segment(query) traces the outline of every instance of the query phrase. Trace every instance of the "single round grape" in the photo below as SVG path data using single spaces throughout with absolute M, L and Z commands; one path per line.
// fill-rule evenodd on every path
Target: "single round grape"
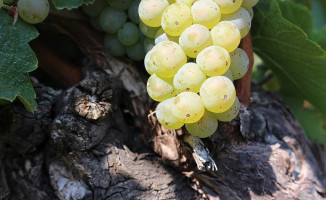
M 104 41 L 104 46 L 105 46 L 107 50 L 110 55 L 118 57 L 121 56 L 125 55 L 126 51 L 125 45 L 124 47 L 121 43 L 120 43 L 115 35 L 111 34 L 106 34 Z
M 127 47 L 127 56 L 131 59 L 135 61 L 140 61 L 144 59 L 145 55 L 144 47 L 143 45 L 143 41 L 139 40 L 141 41 L 139 41 L 135 44 L 131 46 L 127 46 L 126 49 Z
M 19 16 L 25 21 L 28 23 L 32 24 L 36 24 L 41 22 L 44 20 L 45 20 L 49 13 L 49 4 L 48 0 L 19 0 L 17 4 L 17 8 L 19 12 Z
M 106 6 L 107 8 L 107 4 L 106 0 L 97 0 L 95 1 L 91 4 L 88 5 L 84 4 L 82 6 L 83 11 L 88 15 L 94 17 L 94 16 L 98 16 L 102 11 Z
M 193 5 L 196 0 L 175 0 L 175 3 L 179 3 L 184 4 L 191 8 L 192 4 Z
M 210 112 L 206 110 L 202 118 L 198 121 L 194 123 L 191 123 L 185 124 L 185 126 L 188 132 L 192 135 L 196 136 L 200 138 L 205 138 L 210 136 L 214 134 L 216 131 L 218 127 L 218 122 L 213 113 Z
M 214 1 L 220 8 L 222 14 L 227 14 L 232 13 L 236 11 L 240 8 L 241 5 L 243 0 L 214 0 Z
M 102 11 L 100 15 L 99 20 L 100 25 L 105 32 L 110 33 L 115 33 L 126 23 L 127 19 L 127 17 L 125 13 L 121 11 L 113 9 L 114 8 L 108 7 Z
M 173 84 L 175 88 L 178 92 L 183 92 L 187 91 L 191 92 L 198 93 L 202 84 L 206 79 L 206 77 L 202 72 L 196 63 L 187 63 L 181 67 L 178 71 L 174 77 L 173 82 Z
M 180 46 L 176 43 L 171 41 L 164 41 L 166 42 L 161 42 L 155 45 L 153 49 L 153 52 L 151 53 L 150 60 L 154 66 L 156 66 L 157 71 L 155 73 L 159 76 L 165 78 L 172 78 L 176 73 L 187 61 L 187 57 Z
M 252 21 L 252 18 L 253 20 L 254 14 L 253 8 L 250 8 L 245 10 L 249 11 L 248 12 Z
M 234 80 L 233 77 L 232 73 L 229 68 L 226 73 L 221 76 L 224 76 L 228 78 L 232 81 Z
M 138 8 L 141 0 L 134 0 L 131 4 L 128 10 L 128 16 L 131 21 L 137 24 L 139 24 L 140 20 L 139 19 Z
M 163 29 L 161 28 L 159 28 L 155 35 L 155 44 L 160 43 L 158 42 L 168 41 L 172 41 L 178 43 L 179 41 L 179 37 L 177 36 L 171 36 L 165 33 Z
M 146 37 L 144 40 L 143 44 L 144 48 L 144 50 L 146 53 L 150 51 L 155 45 L 155 43 L 154 39 Z
M 177 120 L 177 119 L 173 114 L 172 109 L 174 102 L 174 98 L 170 98 L 158 104 L 158 105 L 156 109 L 156 115 L 158 120 L 163 127 L 170 129 L 178 129 L 180 128 L 185 124 L 181 122 Z
M 230 14 L 222 15 L 222 21 L 227 21 L 231 22 L 239 29 L 241 37 L 242 38 L 246 36 L 250 30 L 251 26 L 251 19 L 250 15 L 246 9 L 240 7 L 236 12 Z
M 232 81 L 228 78 L 223 76 L 215 76 L 207 79 L 202 85 L 200 89 L 200 96 L 206 109 L 210 111 L 215 113 L 219 113 L 227 111 L 233 104 L 236 96 L 236 93 L 235 88 Z
M 199 95 L 193 92 L 183 92 L 179 94 L 174 98 L 174 103 L 172 108 L 174 116 L 180 121 L 186 123 L 193 123 L 199 121 L 200 119 L 204 114 L 205 109 L 203 105 L 203 103 Z
M 179 3 L 175 3 L 170 5 L 164 10 L 162 17 L 161 24 L 164 31 L 168 34 L 172 36 L 179 36 L 185 29 L 191 25 L 193 21 L 190 8 L 184 4 Z
M 162 79 L 155 74 L 154 74 L 150 76 L 147 82 L 147 90 L 148 94 L 153 100 L 158 101 L 160 102 L 175 96 L 176 95 L 176 91 L 174 90 L 173 86 L 166 81 Z
M 242 78 L 247 72 L 249 67 L 249 58 L 246 52 L 243 50 L 239 48 L 236 49 L 236 50 L 230 53 L 231 61 L 230 70 L 232 73 L 234 81 L 235 80 Z
M 155 36 L 157 32 L 160 28 L 161 27 L 152 27 L 148 26 L 141 21 L 140 20 L 139 27 L 140 31 L 147 37 L 151 38 L 155 38 Z
M 214 45 L 223 47 L 224 48 L 229 52 L 231 52 L 235 50 L 239 45 L 241 40 L 241 37 L 239 29 L 232 23 L 227 21 L 221 21 L 211 30 L 211 34 L 213 42 Z
M 123 11 L 127 10 L 130 6 L 133 1 L 134 0 L 107 0 L 107 2 L 109 5 L 111 7 L 118 10 Z
M 215 113 L 215 117 L 220 121 L 224 122 L 228 122 L 231 121 L 238 115 L 240 107 L 240 103 L 237 97 L 236 97 L 234 102 L 232 106 L 226 111 L 221 113 Z
M 211 45 L 212 45 L 212 39 L 209 30 L 204 26 L 199 24 L 195 24 L 190 26 L 180 35 L 179 40 L 179 44 L 186 54 L 188 56 L 192 58 L 196 58 L 199 53 L 200 52 L 207 47 Z
M 244 9 L 248 9 L 254 7 L 258 2 L 258 0 L 243 0 L 241 7 L 246 8 Z
M 229 53 L 223 48 L 218 46 L 211 46 L 206 48 L 198 54 L 197 59 L 196 57 L 196 62 L 205 75 L 210 76 L 218 76 L 222 75 L 229 69 L 230 63 L 231 62 Z
M 218 6 L 214 1 L 210 0 L 198 0 L 200 1 L 196 1 L 191 8 L 193 18 L 195 23 L 203 25 L 209 29 L 213 28 L 220 20 L 221 16 L 220 8 Z
M 139 39 L 139 30 L 137 26 L 133 23 L 132 22 L 128 22 L 117 32 L 118 39 L 120 42 L 121 43 L 126 46 L 130 46 L 136 44 Z
M 145 56 L 144 61 L 144 65 L 147 72 L 151 75 L 157 72 L 158 71 L 158 67 L 155 65 L 153 63 L 150 58 L 151 58 L 151 55 L 153 51 L 153 49 L 148 52 L 147 53 Z
M 166 0 L 142 0 L 139 5 L 138 11 L 141 21 L 145 24 L 152 27 L 157 27 L 161 26 L 161 18 L 164 11 L 169 5 L 168 1 Z

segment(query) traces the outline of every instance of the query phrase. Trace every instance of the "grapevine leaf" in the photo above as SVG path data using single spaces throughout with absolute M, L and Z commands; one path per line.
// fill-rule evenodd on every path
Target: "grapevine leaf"
M 326 51 L 326 26 L 324 26 L 324 27 L 318 30 L 314 30 L 312 34 L 311 35 L 311 39 L 318 43 L 321 47 L 322 48 Z
M 322 113 L 326 114 L 326 105 L 324 101 L 326 98 L 326 81 L 325 77 L 326 71 L 326 52 L 321 49 L 316 43 L 308 39 L 306 34 L 302 29 L 283 18 L 280 8 L 276 0 L 271 0 L 269 1 L 259 1 L 255 9 L 255 18 L 252 29 L 254 50 L 270 68 L 275 74 L 281 86 L 281 92 L 289 96 L 301 99 L 305 99 L 317 107 Z
M 70 1 L 64 0 L 53 0 L 53 3 L 56 8 L 60 10 L 63 9 L 67 9 L 69 10 L 80 7 L 83 4 L 91 4 L 96 0 L 68 0 Z
M 38 33 L 34 26 L 28 24 L 20 20 L 14 25 L 10 22 L 14 19 L 3 10 L 0 10 L 0 56 L 1 60 L 0 65 L 0 100 L 5 101 L 13 101 L 17 96 L 27 109 L 32 112 L 38 108 L 35 100 L 36 96 L 29 77 L 28 73 L 36 69 L 37 67 L 37 60 L 36 56 L 27 43 L 38 36 Z

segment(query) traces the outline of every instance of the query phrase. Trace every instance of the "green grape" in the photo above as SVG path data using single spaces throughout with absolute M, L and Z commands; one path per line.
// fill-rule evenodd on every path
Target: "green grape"
M 250 8 L 245 10 L 249 11 L 248 12 L 252 21 L 252 18 L 253 20 L 254 14 L 253 8 Z
M 215 113 L 215 117 L 220 121 L 225 122 L 227 122 L 231 121 L 238 115 L 240 107 L 240 103 L 237 97 L 236 97 L 234 102 L 232 106 L 227 111 L 220 113 Z
M 228 78 L 232 81 L 233 81 L 233 76 L 231 71 L 230 70 L 229 68 L 226 73 L 221 76 L 224 76 Z
M 161 21 L 162 15 L 165 9 L 169 6 L 169 2 L 166 0 L 142 0 L 139 5 L 138 11 L 141 21 L 145 24 L 152 27 L 157 27 L 161 26 Z
M 183 92 L 187 91 L 191 92 L 198 93 L 202 84 L 206 79 L 206 77 L 202 72 L 196 63 L 187 63 L 181 67 L 175 75 L 173 80 L 173 84 L 175 88 L 178 92 Z
M 227 14 L 232 13 L 236 11 L 240 8 L 241 5 L 243 0 L 214 0 L 214 1 L 220 8 L 222 14 Z
M 214 134 L 216 131 L 218 127 L 218 122 L 213 113 L 210 112 L 206 110 L 202 118 L 198 121 L 194 123 L 185 124 L 185 126 L 188 132 L 192 135 L 196 136 L 200 138 L 205 138 L 210 136 Z
M 90 22 L 91 24 L 96 30 L 103 31 L 103 30 L 99 23 L 99 19 L 98 16 L 94 16 L 96 17 L 90 17 Z
M 126 23 L 127 19 L 127 17 L 125 13 L 121 11 L 113 9 L 114 8 L 108 7 L 101 12 L 99 19 L 99 23 L 103 30 L 108 33 L 115 33 Z
M 144 47 L 143 45 L 143 41 L 139 40 L 141 41 L 139 41 L 135 44 L 131 46 L 127 46 L 126 49 L 127 47 L 127 56 L 131 59 L 135 61 L 140 61 L 144 59 L 145 55 Z
M 228 78 L 223 76 L 215 76 L 207 79 L 202 85 L 200 89 L 200 95 L 204 105 L 206 109 L 210 111 L 215 113 L 219 113 L 227 111 L 233 104 L 235 100 L 236 94 L 235 88 L 232 81 Z
M 155 45 L 155 40 L 151 38 L 146 37 L 144 40 L 143 44 L 144 48 L 144 50 L 146 53 L 150 51 Z
M 191 8 L 192 14 L 194 21 L 194 23 L 200 24 L 205 26 L 209 29 L 213 28 L 220 20 L 221 16 L 220 8 L 218 6 L 214 1 L 210 0 L 198 0 L 200 1 L 196 1 Z
M 204 49 L 209 46 L 212 45 L 212 39 L 209 30 L 204 26 L 199 24 L 195 24 L 190 26 L 181 34 L 179 39 L 179 43 L 182 49 L 183 49 L 187 56 L 194 58 Z
M 154 74 L 150 76 L 147 82 L 147 91 L 149 95 L 153 100 L 161 102 L 167 99 L 174 97 L 176 94 L 176 92 L 171 84 L 168 83 L 168 81 L 162 79 L 155 74 Z
M 140 3 L 141 0 L 134 0 L 130 6 L 128 10 L 128 15 L 130 20 L 133 22 L 137 24 L 139 24 L 140 20 L 139 21 L 138 7 Z
M 139 27 L 140 31 L 147 37 L 151 38 L 155 38 L 155 36 L 157 32 L 160 28 L 161 27 L 152 27 L 148 26 L 141 21 L 140 20 Z
M 204 114 L 205 109 L 203 105 L 203 103 L 199 95 L 193 92 L 183 92 L 179 94 L 174 98 L 174 103 L 172 108 L 173 114 L 179 121 L 186 123 L 193 123 L 199 121 L 200 119 Z
M 174 102 L 174 98 L 170 98 L 158 104 L 158 105 L 156 109 L 156 115 L 158 120 L 163 127 L 170 129 L 178 129 L 180 128 L 185 124 L 181 122 L 177 120 L 177 119 L 173 114 L 172 109 Z
M 227 21 L 221 21 L 211 30 L 211 34 L 213 42 L 214 45 L 223 47 L 224 48 L 229 52 L 231 52 L 235 50 L 239 45 L 241 40 L 241 37 L 239 29 L 232 23 Z
M 178 43 L 179 41 L 179 37 L 177 36 L 171 36 L 165 33 L 163 29 L 161 28 L 159 28 L 155 35 L 155 42 L 156 44 L 160 42 L 167 41 L 172 41 Z
M 240 7 L 236 12 L 230 14 L 222 15 L 222 21 L 229 21 L 233 23 L 240 31 L 241 38 L 245 37 L 248 33 L 250 31 L 251 25 L 251 19 L 250 15 L 246 9 Z
M 104 46 L 105 46 L 107 50 L 110 55 L 118 57 L 121 56 L 125 55 L 126 51 L 126 48 L 120 43 L 115 35 L 110 34 L 106 34 L 104 41 Z
M 158 67 L 155 65 L 154 64 L 151 60 L 150 57 L 151 59 L 151 54 L 153 53 L 153 49 L 148 52 L 147 53 L 145 56 L 144 61 L 144 65 L 147 72 L 151 75 L 157 72 L 158 71 Z
M 130 46 L 136 44 L 138 40 L 140 35 L 139 34 L 139 30 L 137 26 L 133 23 L 132 22 L 128 22 L 117 32 L 118 39 L 120 42 L 121 43 L 126 46 Z
M 183 4 L 179 3 L 176 3 L 169 5 L 163 12 L 161 24 L 164 31 L 168 34 L 172 36 L 179 36 L 185 29 L 191 25 L 193 21 L 192 18 L 191 11 L 189 7 Z
M 223 74 L 229 69 L 230 63 L 230 56 L 228 52 L 223 48 L 218 46 L 211 46 L 206 48 L 198 54 L 197 59 L 196 57 L 196 62 L 205 75 L 210 76 L 219 76 Z
M 255 6 L 258 2 L 258 0 L 243 0 L 241 7 L 246 8 L 244 9 L 249 9 Z
M 230 53 L 231 61 L 230 70 L 232 73 L 234 81 L 235 80 L 242 78 L 247 72 L 249 67 L 249 60 L 248 56 L 245 51 L 239 48 L 236 49 L 236 50 Z
M 133 1 L 134 0 L 107 0 L 107 2 L 109 5 L 111 7 L 118 10 L 123 11 L 127 10 L 130 6 Z
M 28 23 L 32 24 L 36 24 L 41 22 L 44 20 L 45 20 L 49 13 L 49 4 L 48 0 L 19 0 L 17 6 L 18 12 L 19 10 L 19 15 L 22 19 Z
M 171 41 L 164 41 L 166 42 L 161 42 L 155 45 L 153 49 L 153 52 L 151 53 L 150 60 L 157 70 L 155 73 L 159 76 L 165 78 L 172 78 L 176 73 L 187 61 L 187 57 L 180 46 L 176 43 Z
M 94 3 L 88 5 L 84 4 L 82 6 L 83 11 L 88 15 L 91 16 L 98 16 L 107 5 L 106 0 L 95 0 Z
M 175 3 L 179 3 L 184 4 L 191 8 L 192 4 L 193 5 L 196 0 L 175 0 Z

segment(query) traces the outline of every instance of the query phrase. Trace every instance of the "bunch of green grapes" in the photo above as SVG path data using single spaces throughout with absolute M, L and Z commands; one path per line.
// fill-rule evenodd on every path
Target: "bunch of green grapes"
M 147 83 L 147 92 L 153 100 L 160 102 L 156 109 L 157 118 L 163 127 L 170 129 L 179 129 L 184 125 L 189 133 L 202 138 L 212 135 L 217 129 L 219 121 L 227 122 L 233 120 L 239 113 L 240 103 L 237 97 L 233 81 L 241 78 L 247 73 L 249 65 L 249 59 L 245 51 L 239 48 L 240 40 L 247 35 L 250 29 L 253 12 L 252 8 L 259 0 L 141 0 L 138 10 L 140 20 L 140 29 L 148 41 L 145 46 L 147 53 L 144 60 L 145 67 L 150 76 Z
M 144 59 L 145 53 L 144 44 L 146 41 L 144 36 L 141 32 L 139 26 L 138 5 L 139 7 L 140 0 L 95 0 L 93 4 L 87 5 L 82 6 L 83 11 L 90 16 L 90 20 L 93 26 L 98 29 L 106 32 L 104 44 L 109 54 L 117 57 L 126 55 L 133 60 L 139 61 Z

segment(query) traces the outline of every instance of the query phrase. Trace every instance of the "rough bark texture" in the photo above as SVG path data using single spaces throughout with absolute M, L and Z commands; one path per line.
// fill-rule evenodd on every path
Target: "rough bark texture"
M 88 57 L 89 63 L 85 64 L 86 78 L 77 84 L 65 90 L 55 90 L 40 83 L 33 78 L 39 107 L 36 113 L 28 113 L 19 102 L 9 105 L 0 107 L 0 200 L 9 199 L 162 199 L 298 199 L 326 199 L 326 159 L 321 146 L 312 142 L 308 139 L 290 111 L 286 108 L 278 95 L 265 92 L 253 84 L 251 96 L 253 101 L 248 109 L 242 109 L 238 118 L 229 123 L 220 123 L 218 131 L 211 138 L 203 139 L 218 167 L 218 172 L 206 172 L 198 171 L 194 159 L 195 155 L 184 141 L 185 130 L 170 131 L 161 127 L 157 121 L 154 113 L 149 114 L 155 107 L 154 103 L 148 99 L 146 93 L 143 69 L 127 60 L 118 60 L 103 54 L 103 48 L 96 40 L 84 38 L 92 35 L 83 23 L 66 20 L 57 22 L 63 29 L 67 29 L 71 37 L 76 39 Z

